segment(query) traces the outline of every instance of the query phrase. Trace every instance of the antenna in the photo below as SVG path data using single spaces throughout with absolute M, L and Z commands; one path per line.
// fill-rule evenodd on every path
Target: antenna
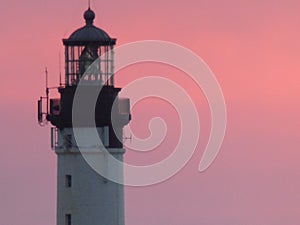
M 45 71 L 46 81 L 46 90 L 48 87 L 48 71 L 47 67 L 45 67 Z M 47 95 L 47 90 L 46 93 Z
M 49 109 L 48 111 L 49 107 L 49 95 L 48 80 L 48 70 L 46 66 L 45 70 L 46 80 L 46 92 L 47 106 L 47 116 L 49 113 Z
M 42 97 L 42 95 L 38 101 L 38 122 L 40 126 L 45 126 L 47 123 L 47 119 L 46 119 L 49 113 L 49 90 L 50 88 L 48 86 L 48 70 L 46 66 L 45 70 L 45 74 L 46 92 L 46 97 Z M 46 99 L 47 103 L 47 108 L 46 112 L 47 113 L 43 112 L 43 100 Z
M 88 6 L 90 10 L 90 0 L 88 0 Z
M 61 88 L 62 84 L 62 74 L 61 71 L 62 73 L 61 68 L 61 52 L 59 52 L 59 83 Z

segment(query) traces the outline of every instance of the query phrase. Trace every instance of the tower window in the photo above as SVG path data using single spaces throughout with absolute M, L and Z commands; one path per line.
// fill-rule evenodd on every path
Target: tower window
M 72 218 L 71 214 L 66 214 L 65 217 L 65 225 L 72 225 Z
M 66 175 L 66 182 L 65 183 L 67 188 L 68 188 L 72 187 L 72 175 Z

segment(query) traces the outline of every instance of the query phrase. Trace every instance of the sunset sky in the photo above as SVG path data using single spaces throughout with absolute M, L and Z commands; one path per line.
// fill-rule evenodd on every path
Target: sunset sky
M 188 48 L 200 56 L 210 66 L 222 88 L 227 107 L 228 119 L 226 135 L 219 155 L 210 168 L 203 173 L 198 173 L 198 166 L 209 135 L 210 124 L 209 107 L 202 92 L 180 71 L 161 65 L 136 65 L 121 71 L 116 77 L 117 85 L 121 87 L 139 77 L 160 74 L 178 83 L 189 93 L 197 108 L 202 127 L 199 145 L 191 161 L 176 175 L 163 183 L 141 188 L 125 187 L 125 204 L 126 224 L 133 225 L 300 225 L 300 101 L 300 2 L 296 0 L 281 1 L 277 0 L 236 0 L 144 1 L 92 0 L 91 5 L 96 14 L 95 24 L 108 32 L 110 36 L 118 39 L 117 45 L 143 40 L 161 40 L 173 42 Z M 59 63 L 59 54 L 63 55 L 64 51 L 61 39 L 67 37 L 76 29 L 84 25 L 83 13 L 87 8 L 87 0 L 47 0 L 7 1 L 1 0 L 0 5 L 0 20 L 1 34 L 0 71 L 2 79 L 0 83 L 1 120 L 0 163 L 0 225 L 54 225 L 56 212 L 56 155 L 50 148 L 50 125 L 43 129 L 37 124 L 36 101 L 44 92 L 44 69 L 48 67 L 51 87 L 58 85 Z M 129 150 L 124 160 L 139 165 L 146 165 L 162 159 L 171 153 L 178 136 L 178 117 L 170 105 L 156 99 L 148 99 L 133 108 L 132 128 L 136 135 L 145 138 L 149 133 L 147 125 L 152 116 L 162 116 L 170 126 L 166 142 L 152 153 L 135 153 Z

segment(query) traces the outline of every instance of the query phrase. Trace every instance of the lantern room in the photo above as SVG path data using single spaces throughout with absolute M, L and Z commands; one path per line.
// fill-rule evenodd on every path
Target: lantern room
M 86 24 L 71 34 L 69 38 L 62 40 L 65 48 L 65 81 L 60 83 L 58 90 L 60 97 L 55 99 L 49 98 L 49 90 L 53 88 L 46 87 L 46 97 L 41 97 L 38 104 L 38 118 L 41 125 L 46 124 L 46 121 L 50 121 L 52 125 L 59 129 L 73 128 L 73 107 L 75 95 L 79 89 L 82 97 L 86 99 L 88 103 L 94 94 L 99 92 L 95 107 L 95 120 L 89 121 L 88 111 L 84 110 L 81 113 L 76 124 L 77 127 L 91 127 L 95 125 L 98 127 L 105 127 L 109 129 L 110 147 L 122 146 L 122 142 L 116 136 L 122 137 L 122 130 L 125 125 L 129 123 L 130 118 L 130 112 L 124 113 L 122 109 L 122 105 L 130 104 L 128 99 L 119 99 L 118 95 L 121 89 L 114 86 L 114 47 L 116 43 L 116 39 L 112 39 L 106 32 L 101 29 L 94 26 L 95 13 L 89 8 L 84 12 L 84 17 Z M 112 115 L 113 115 L 118 124 L 116 133 L 112 128 Z M 114 102 L 118 103 L 117 108 L 112 112 Z M 42 104 L 44 100 L 47 104 L 44 108 Z
M 84 13 L 84 17 L 86 24 L 84 27 L 78 29 L 70 35 L 69 39 L 62 39 L 65 47 L 65 86 L 77 86 L 80 80 L 84 78 L 85 84 L 94 85 L 114 86 L 114 46 L 116 43 L 116 39 L 112 39 L 105 31 L 93 25 L 95 14 L 90 8 Z

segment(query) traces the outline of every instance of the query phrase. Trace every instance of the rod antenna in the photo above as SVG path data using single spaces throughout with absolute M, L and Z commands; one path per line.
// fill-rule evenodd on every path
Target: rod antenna
M 49 112 L 49 94 L 48 79 L 48 70 L 46 66 L 45 70 L 46 80 L 46 93 L 47 107 L 47 116 Z
M 59 52 L 59 80 L 60 88 L 62 85 L 62 76 L 61 61 L 61 52 Z

